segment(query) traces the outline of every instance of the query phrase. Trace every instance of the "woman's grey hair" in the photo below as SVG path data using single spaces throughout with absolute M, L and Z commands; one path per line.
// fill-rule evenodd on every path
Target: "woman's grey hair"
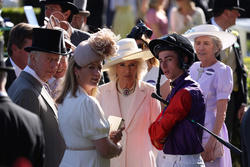
M 217 37 L 213 36 L 210 36 L 210 37 L 212 40 L 214 47 L 214 49 L 215 57 L 219 56 L 220 53 L 222 49 L 222 44 L 221 40 Z
M 137 75 L 136 80 L 138 81 L 142 79 L 145 75 L 147 72 L 147 65 L 145 61 L 146 60 L 144 60 L 140 58 L 141 59 L 136 59 L 137 63 L 138 63 L 137 66 Z M 107 72 L 110 80 L 112 81 L 116 81 L 118 77 L 117 75 L 116 68 L 116 64 L 112 66 L 111 66 Z

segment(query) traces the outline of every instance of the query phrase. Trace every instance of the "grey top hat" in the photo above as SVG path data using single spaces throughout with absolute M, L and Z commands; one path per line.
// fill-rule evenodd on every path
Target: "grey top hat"
M 208 11 L 213 11 L 227 9 L 234 9 L 244 11 L 246 10 L 240 7 L 240 5 L 239 0 L 215 0 L 214 3 L 214 4 L 212 9 L 208 9 Z
M 78 8 L 75 6 L 74 1 L 75 0 L 41 0 L 39 1 L 43 4 L 53 4 L 64 5 L 68 6 L 69 10 L 72 10 L 70 11 L 74 14 L 78 14 L 79 12 Z
M 33 51 L 40 51 L 44 52 L 57 54 L 62 55 L 66 55 L 69 53 L 66 48 L 65 45 L 63 30 L 59 30 L 40 28 L 33 28 L 32 46 L 26 47 L 23 49 L 28 52 Z
M 74 4 L 78 7 L 79 11 L 79 15 L 80 14 L 84 15 L 84 17 L 88 17 L 90 14 L 90 12 L 86 10 L 87 4 L 87 0 L 75 0 Z

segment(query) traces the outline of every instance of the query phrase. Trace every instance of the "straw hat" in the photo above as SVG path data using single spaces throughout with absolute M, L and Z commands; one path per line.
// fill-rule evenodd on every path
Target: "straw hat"
M 140 49 L 138 47 L 136 43 L 135 39 L 129 38 L 125 38 L 123 39 L 122 39 L 116 43 L 118 45 L 119 49 L 117 53 L 117 56 L 113 57 L 109 57 L 111 58 L 108 60 L 106 58 L 106 64 L 104 64 L 103 69 L 103 71 L 108 71 L 109 67 L 110 67 L 116 64 L 126 61 L 138 59 L 142 58 L 143 60 L 147 60 L 153 57 L 152 52 L 151 54 L 150 50 L 143 51 Z
M 216 26 L 208 24 L 206 24 L 202 25 L 196 26 L 187 31 L 183 36 L 190 40 L 191 43 L 194 44 L 195 38 L 201 36 L 213 36 L 217 37 L 221 40 L 222 44 L 222 50 L 223 50 L 229 47 L 235 43 L 237 39 L 235 35 L 222 31 Z

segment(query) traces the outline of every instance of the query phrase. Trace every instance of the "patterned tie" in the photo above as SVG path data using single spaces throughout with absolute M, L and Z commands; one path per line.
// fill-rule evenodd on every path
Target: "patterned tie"
M 44 83 L 44 87 L 49 94 L 51 94 L 51 90 L 49 85 L 46 83 Z
M 51 93 L 50 94 L 53 99 L 56 99 L 58 97 L 59 93 L 59 88 L 61 80 L 58 78 L 56 78 L 50 85 Z

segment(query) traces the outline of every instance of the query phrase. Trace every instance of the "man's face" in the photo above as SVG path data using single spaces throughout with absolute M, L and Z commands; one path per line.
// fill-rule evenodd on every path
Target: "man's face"
M 58 11 L 58 12 L 62 12 L 62 10 L 60 6 L 61 5 L 52 4 L 49 4 L 45 5 L 45 16 L 49 18 L 53 12 Z
M 235 25 L 236 21 L 237 18 L 240 17 L 240 14 L 238 10 L 234 9 L 230 10 L 229 11 L 228 21 L 230 25 L 231 26 Z
M 174 51 L 170 50 L 164 50 L 166 51 L 161 51 L 159 54 L 159 59 L 161 67 L 162 70 L 165 76 L 169 79 L 174 80 L 182 74 L 183 74 L 183 70 L 179 67 L 178 56 Z
M 56 72 L 59 64 L 60 58 L 61 57 L 57 54 L 43 52 L 39 52 L 39 55 L 36 55 L 34 59 L 35 63 L 33 69 L 35 71 L 39 78 L 45 82 L 46 82 L 51 78 L 53 77 Z
M 32 45 L 32 39 L 25 39 L 25 43 L 23 47 L 21 48 L 16 47 L 16 49 L 13 53 L 14 55 L 15 53 L 17 57 L 18 55 L 18 60 L 16 61 L 20 61 L 16 63 L 19 67 L 20 68 L 23 70 L 27 65 L 28 63 L 28 56 L 29 52 L 25 51 L 24 48 Z
M 72 20 L 71 25 L 73 28 L 79 29 L 83 28 L 81 27 L 85 25 L 84 24 L 85 17 L 81 14 L 76 14 L 78 15 L 74 15 Z

